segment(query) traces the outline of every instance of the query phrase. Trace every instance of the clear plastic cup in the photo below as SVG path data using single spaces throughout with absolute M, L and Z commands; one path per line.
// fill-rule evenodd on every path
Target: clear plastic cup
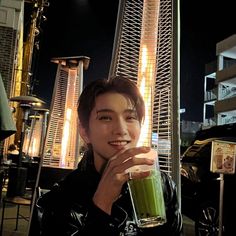
M 132 202 L 134 213 L 135 219 L 138 226 L 142 228 L 152 227 L 164 224 L 166 221 L 166 217 L 165 206 L 162 187 L 162 181 L 157 156 L 157 152 L 153 149 L 147 153 L 137 155 L 136 157 L 146 157 L 151 158 L 156 160 L 152 166 L 147 165 L 135 166 L 126 171 L 131 172 L 131 177 L 133 172 L 150 171 L 150 176 L 140 179 L 130 179 L 128 182 L 129 190 Z

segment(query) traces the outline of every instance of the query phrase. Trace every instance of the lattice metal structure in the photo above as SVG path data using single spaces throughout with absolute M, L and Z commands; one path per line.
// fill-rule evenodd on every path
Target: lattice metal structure
M 53 62 L 58 64 L 58 68 L 54 88 L 50 110 L 50 114 L 44 149 L 43 160 L 43 166 L 47 166 L 74 169 L 78 162 L 80 157 L 80 148 L 81 140 L 79 137 L 78 127 L 77 106 L 78 99 L 83 87 L 83 70 L 88 68 L 90 58 L 81 56 L 82 57 L 74 57 L 56 58 L 52 59 Z
M 179 175 L 179 165 L 180 163 L 179 156 L 180 151 L 179 148 L 179 83 L 178 56 L 179 58 L 178 33 L 178 13 L 179 11 L 178 0 L 159 0 L 159 14 L 157 36 L 156 73 L 154 95 L 152 131 L 154 135 L 153 137 L 157 135 L 157 140 L 160 164 L 160 168 L 168 173 L 176 182 L 179 186 L 180 173 Z M 120 0 L 119 9 L 117 20 L 117 24 L 113 50 L 112 61 L 109 76 L 118 75 L 123 75 L 128 77 L 135 81 L 139 80 L 138 79 L 139 57 L 141 45 L 142 25 L 145 4 L 150 4 L 150 0 Z M 153 7 L 150 5 L 147 7 Z

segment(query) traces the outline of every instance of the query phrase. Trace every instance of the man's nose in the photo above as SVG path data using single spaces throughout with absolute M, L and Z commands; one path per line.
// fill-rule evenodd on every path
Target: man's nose
M 116 123 L 114 127 L 113 132 L 117 135 L 123 135 L 127 134 L 127 126 L 126 122 L 123 118 L 119 118 Z

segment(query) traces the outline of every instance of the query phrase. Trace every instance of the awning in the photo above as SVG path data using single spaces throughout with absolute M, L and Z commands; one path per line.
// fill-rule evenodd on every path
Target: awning
M 16 126 L 13 119 L 11 110 L 9 105 L 7 96 L 4 85 L 2 80 L 1 73 L 0 75 L 0 141 L 1 141 L 15 133 L 17 130 L 16 131 Z

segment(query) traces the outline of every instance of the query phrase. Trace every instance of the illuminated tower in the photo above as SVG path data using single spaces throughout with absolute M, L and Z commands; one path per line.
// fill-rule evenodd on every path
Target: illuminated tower
M 76 165 L 80 156 L 79 157 L 80 141 L 78 130 L 77 107 L 78 99 L 83 87 L 83 70 L 88 68 L 90 58 L 83 56 L 78 56 L 74 57 L 53 58 L 51 62 L 57 63 L 58 67 L 51 104 L 49 119 L 43 155 L 43 166 L 47 166 L 73 169 Z
M 160 168 L 168 173 L 175 181 L 179 185 L 180 174 L 179 173 L 180 160 L 179 137 L 179 43 L 178 18 L 179 11 L 178 0 L 121 0 L 119 6 L 111 67 L 110 68 L 110 76 L 117 75 L 124 75 L 136 81 L 144 98 L 146 106 L 146 120 L 145 129 L 148 133 L 142 132 L 141 137 L 140 144 L 148 145 L 153 144 L 153 137 L 156 137 L 158 149 Z

